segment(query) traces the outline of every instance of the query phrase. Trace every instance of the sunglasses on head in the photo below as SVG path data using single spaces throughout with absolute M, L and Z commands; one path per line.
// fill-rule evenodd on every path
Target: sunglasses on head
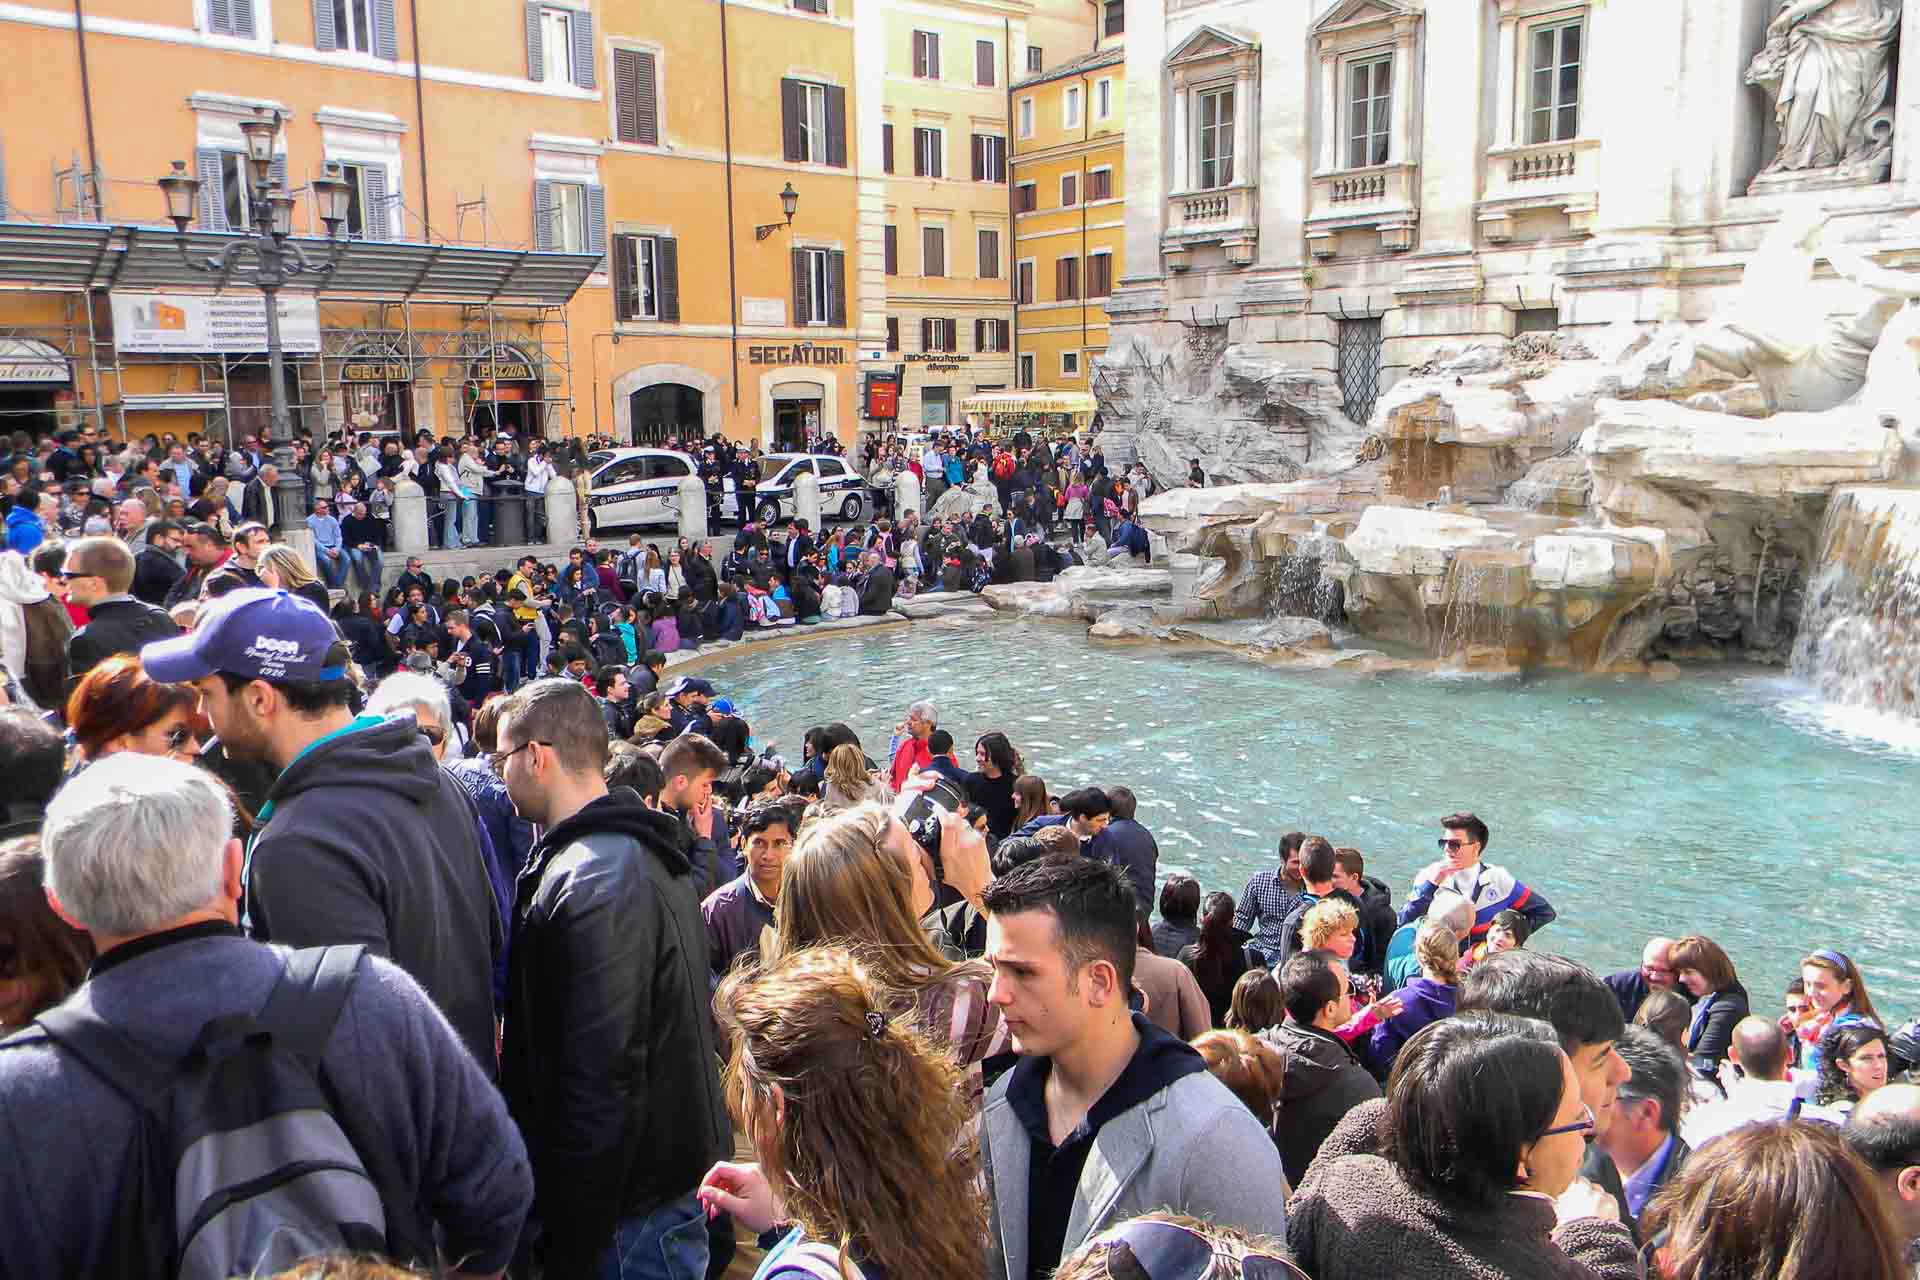
M 1217 1251 L 1213 1242 L 1190 1228 L 1169 1222 L 1142 1220 L 1127 1223 L 1104 1237 L 1106 1272 L 1114 1280 L 1200 1280 L 1209 1274 L 1217 1256 L 1232 1265 L 1234 1255 Z M 1241 1274 L 1249 1280 L 1306 1280 L 1305 1273 L 1284 1257 L 1249 1252 L 1237 1259 Z

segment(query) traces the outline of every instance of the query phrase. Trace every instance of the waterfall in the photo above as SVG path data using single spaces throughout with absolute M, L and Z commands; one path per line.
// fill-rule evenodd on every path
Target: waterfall
M 1325 574 L 1322 556 L 1292 551 L 1269 562 L 1269 580 L 1267 616 L 1269 621 L 1284 617 L 1310 617 L 1330 627 L 1344 624 L 1343 598 L 1337 584 Z
M 1793 673 L 1812 681 L 1823 698 L 1838 703 L 1920 717 L 1920 535 L 1920 489 L 1856 485 L 1835 490 L 1827 509 L 1818 558 L 1811 577 L 1792 658 Z

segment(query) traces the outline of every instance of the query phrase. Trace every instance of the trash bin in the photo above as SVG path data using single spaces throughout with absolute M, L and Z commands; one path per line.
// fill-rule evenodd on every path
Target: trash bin
M 489 497 L 493 505 L 493 546 L 515 546 L 526 543 L 526 518 L 524 498 L 524 484 L 518 481 L 492 481 Z

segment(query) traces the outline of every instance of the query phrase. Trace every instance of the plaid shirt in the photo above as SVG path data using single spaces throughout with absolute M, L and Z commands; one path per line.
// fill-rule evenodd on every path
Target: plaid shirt
M 1252 934 L 1250 948 L 1268 955 L 1277 955 L 1283 947 L 1282 927 L 1289 913 L 1304 897 L 1302 891 L 1286 888 L 1277 869 L 1269 869 L 1254 874 L 1249 880 L 1237 905 L 1234 920 L 1235 928 Z

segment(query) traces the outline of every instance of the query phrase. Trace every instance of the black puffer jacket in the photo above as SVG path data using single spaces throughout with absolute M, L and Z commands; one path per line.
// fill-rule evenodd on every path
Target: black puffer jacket
M 1288 1021 L 1260 1033 L 1259 1038 L 1279 1048 L 1287 1059 L 1278 1123 L 1278 1134 L 1283 1165 L 1290 1185 L 1298 1186 L 1326 1138 L 1349 1112 L 1358 1105 L 1380 1097 L 1380 1087 L 1345 1044 L 1329 1032 Z
M 690 1193 L 732 1143 L 719 1086 L 708 996 L 708 939 L 690 874 L 691 833 L 684 823 L 645 807 L 636 793 L 622 787 L 552 827 L 535 847 L 517 883 L 502 1062 L 502 1086 L 532 1159 L 542 1240 L 536 1247 L 549 1276 L 587 1276 L 618 1222 Z

